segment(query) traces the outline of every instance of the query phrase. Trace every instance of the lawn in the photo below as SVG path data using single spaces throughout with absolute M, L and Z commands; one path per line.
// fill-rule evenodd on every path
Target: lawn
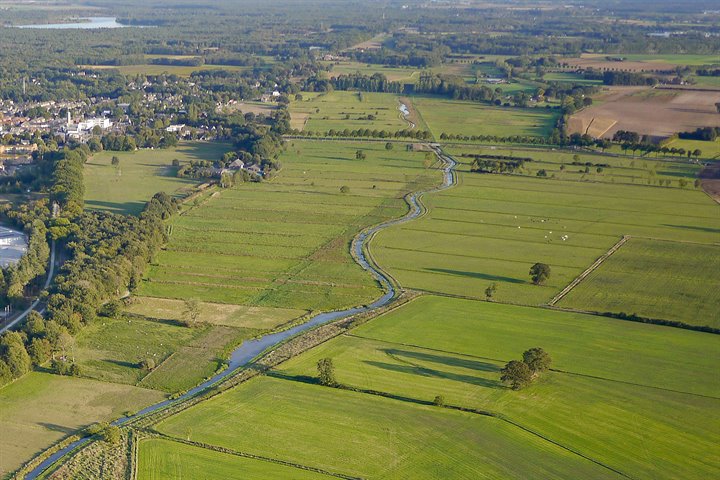
M 0 389 L 0 475 L 4 476 L 38 453 L 67 435 L 98 421 L 108 421 L 119 417 L 128 411 L 133 412 L 164 399 L 163 393 L 126 385 L 113 384 L 80 378 L 64 377 L 37 372 L 33 372 Z
M 230 478 L 241 478 L 245 480 L 284 479 L 309 480 L 314 479 L 327 479 L 333 477 L 318 473 L 265 461 L 236 456 L 163 439 L 150 438 L 140 442 L 139 451 L 137 480 L 162 480 L 172 478 L 178 479 L 182 478 L 212 480 L 224 480 Z
M 716 159 L 720 158 L 720 138 L 713 142 L 709 141 L 691 140 L 676 139 L 664 145 L 670 148 L 684 148 L 686 151 L 691 150 L 693 151 L 697 149 L 702 152 L 701 158 L 707 158 Z
M 362 228 L 402 214 L 407 210 L 403 197 L 406 193 L 439 182 L 439 172 L 423 168 L 424 152 L 408 152 L 400 145 L 390 151 L 382 144 L 372 143 L 293 141 L 281 158 L 283 169 L 272 181 L 247 184 L 215 194 L 206 202 L 173 219 L 170 243 L 150 269 L 138 292 L 142 296 L 182 299 L 192 297 L 206 302 L 304 310 L 324 310 L 367 303 L 381 294 L 375 280 L 354 262 L 349 253 L 349 241 Z M 364 150 L 367 159 L 356 159 L 357 149 Z M 341 186 L 349 187 L 346 193 L 340 193 Z
M 461 135 L 485 135 L 505 137 L 518 135 L 523 136 L 548 136 L 554 127 L 557 115 L 554 111 L 543 108 L 530 108 L 526 109 L 510 107 L 497 107 L 479 103 L 445 99 L 437 97 L 418 97 L 413 97 L 413 103 L 437 140 L 442 133 Z
M 633 238 L 584 280 L 561 301 L 558 305 L 594 311 L 635 313 L 641 316 L 720 328 L 720 295 L 717 288 L 720 283 L 720 245 L 703 245 Z M 716 229 L 714 234 L 720 233 L 720 229 Z
M 535 305 L 547 302 L 620 239 L 624 235 L 711 244 L 716 243 L 720 220 L 717 205 L 704 194 L 693 189 L 666 188 L 606 183 L 588 183 L 528 177 L 467 173 L 460 171 L 460 186 L 424 198 L 430 212 L 416 221 L 384 230 L 377 235 L 371 246 L 376 260 L 404 286 L 426 291 L 481 298 L 489 285 L 497 283 L 496 299 L 502 302 Z M 528 271 L 535 262 L 543 262 L 551 266 L 551 276 L 543 286 L 532 285 Z
M 710 419 L 720 406 L 720 385 L 715 380 L 715 366 L 720 340 L 716 335 L 577 314 L 440 297 L 422 297 L 355 330 L 351 336 L 339 337 L 279 367 L 278 378 L 303 381 L 316 375 L 315 365 L 320 358 L 333 358 L 338 382 L 352 387 L 386 392 L 402 397 L 429 401 L 441 394 L 447 404 L 492 411 L 547 438 L 635 478 L 702 478 L 720 466 L 717 460 L 720 421 Z M 499 383 L 500 369 L 509 359 L 519 358 L 523 350 L 540 345 L 550 353 L 558 370 L 547 373 L 531 387 L 516 393 Z
M 249 453 L 262 455 L 343 474 L 368 478 L 523 478 L 619 478 L 607 470 L 498 419 L 357 393 L 271 378 L 259 378 L 163 421 L 156 427 L 163 433 Z M 227 418 L 242 419 L 242 428 L 227 428 Z
M 124 214 L 138 214 L 144 207 L 146 202 L 157 192 L 164 191 L 169 194 L 182 196 L 191 190 L 193 186 L 199 184 L 197 180 L 176 178 L 177 168 L 172 166 L 172 160 L 177 159 L 183 164 L 195 160 L 219 160 L 223 154 L 233 148 L 227 143 L 185 142 L 174 148 L 153 150 L 145 149 L 132 152 L 116 152 L 106 151 L 96 154 L 88 160 L 85 166 L 84 175 L 86 189 L 85 202 L 86 206 L 92 209 L 101 209 Z M 119 166 L 112 166 L 111 159 L 116 155 L 120 161 Z
M 358 73 L 369 76 L 378 73 L 385 75 L 389 81 L 393 82 L 395 81 L 403 83 L 415 83 L 420 76 L 421 70 L 413 67 L 393 67 L 375 64 L 368 64 L 352 61 L 341 61 L 337 62 L 320 62 L 325 66 L 332 66 L 331 72 L 326 73 L 327 77 L 337 77 L 341 75 L 350 75 Z
M 551 82 L 570 83 L 586 85 L 602 85 L 604 81 L 600 80 L 585 79 L 582 75 L 570 72 L 557 72 L 555 73 L 545 73 L 542 79 L 546 82 Z
M 392 132 L 408 128 L 408 123 L 402 119 L 399 109 L 398 96 L 394 94 L 342 91 L 335 91 L 328 93 L 302 93 L 303 101 L 293 101 L 290 105 L 290 110 L 293 128 L 306 131 L 310 131 L 324 134 L 330 130 L 359 129 L 384 130 Z
M 105 66 L 91 65 L 80 65 L 79 67 L 88 70 L 117 70 L 122 74 L 127 76 L 144 75 L 160 75 L 162 74 L 175 75 L 182 77 L 188 77 L 195 72 L 213 70 L 220 70 L 238 72 L 246 71 L 252 69 L 252 67 L 242 66 L 216 65 L 187 66 L 169 65 L 143 64 L 131 65 L 115 66 L 109 65 Z

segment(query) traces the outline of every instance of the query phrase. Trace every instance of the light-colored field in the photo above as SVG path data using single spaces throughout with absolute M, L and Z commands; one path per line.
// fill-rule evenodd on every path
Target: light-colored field
M 43 373 L 33 372 L 0 389 L 0 466 L 0 475 L 4 476 L 41 451 L 66 436 L 93 423 L 117 418 L 127 411 L 134 412 L 147 405 L 161 401 L 165 396 L 159 392 L 125 385 L 119 385 L 72 377 L 62 377 Z
M 406 478 L 530 478 L 619 478 L 609 471 L 515 427 L 497 419 L 313 385 L 270 378 L 259 378 L 172 417 L 159 424 L 157 428 L 164 433 L 250 453 L 254 453 L 358 477 L 395 479 Z M 225 428 L 227 418 L 240 418 L 244 421 L 241 429 Z
M 460 172 L 460 186 L 425 198 L 430 212 L 418 220 L 379 232 L 371 245 L 375 259 L 405 287 L 484 299 L 484 291 L 492 282 L 497 284 L 496 299 L 503 302 L 534 305 L 546 302 L 602 255 L 625 234 L 671 240 L 683 240 L 704 243 L 716 243 L 720 220 L 716 204 L 700 191 L 602 183 L 588 183 L 524 177 L 466 173 Z M 542 286 L 532 285 L 528 272 L 535 262 L 547 263 L 552 269 L 551 278 Z
M 527 136 L 548 136 L 554 125 L 556 114 L 542 108 L 530 109 L 496 107 L 478 103 L 427 97 L 413 97 L 413 103 L 437 140 L 442 133 L 465 135 L 494 135 L 503 137 L 516 135 Z
M 558 305 L 602 312 L 633 313 L 641 316 L 676 321 L 694 325 L 720 327 L 720 290 L 720 229 L 708 228 L 709 233 L 715 233 L 717 245 L 703 245 L 633 238 L 592 273 L 563 299 Z M 678 228 L 701 228 L 690 225 L 679 225 Z
M 85 202 L 86 206 L 92 209 L 108 210 L 118 213 L 138 214 L 155 193 L 162 191 L 172 195 L 182 195 L 187 193 L 200 181 L 189 179 L 176 178 L 177 167 L 172 166 L 173 159 L 179 159 L 182 165 L 192 160 L 219 160 L 223 154 L 232 149 L 228 143 L 186 142 L 174 148 L 153 150 L 145 149 L 132 152 L 118 152 L 106 151 L 96 154 L 85 163 L 84 176 L 86 189 Z M 119 166 L 113 166 L 110 161 L 114 155 L 120 159 Z
M 610 138 L 619 130 L 628 130 L 655 137 L 666 137 L 678 132 L 693 131 L 699 127 L 720 126 L 720 115 L 718 115 L 714 104 L 720 101 L 720 92 L 656 89 L 644 87 L 611 87 L 604 94 L 597 97 L 598 103 L 572 116 L 569 126 L 571 133 L 586 133 L 587 128 L 591 126 L 594 119 L 608 128 L 591 132 L 599 136 Z
M 261 329 L 272 329 L 299 317 L 306 313 L 304 310 L 250 306 L 216 303 L 200 302 L 200 321 L 212 324 L 233 327 Z M 126 310 L 131 313 L 137 314 L 148 317 L 166 320 L 182 320 L 186 307 L 184 301 L 177 299 L 150 297 L 134 297 L 132 302 Z
M 552 73 L 546 73 L 543 77 L 544 81 L 549 82 L 565 82 L 578 84 L 591 85 L 602 85 L 602 80 L 596 80 L 586 79 L 582 77 L 582 75 L 570 72 L 554 72 Z
M 302 480 L 321 479 L 328 479 L 333 477 L 309 471 L 260 460 L 256 460 L 228 454 L 162 439 L 153 438 L 142 440 L 139 446 L 138 471 L 137 476 L 138 480 L 188 479 L 225 480 L 231 478 L 241 478 L 245 480 L 286 479 Z
M 290 112 L 294 127 L 306 131 L 325 133 L 332 129 L 341 131 L 345 129 L 352 130 L 362 129 L 394 131 L 406 129 L 408 125 L 401 118 L 397 96 L 393 94 L 344 91 L 336 91 L 324 94 L 310 93 L 302 93 L 303 101 L 293 101 L 290 105 Z
M 162 74 L 175 75 L 182 77 L 188 77 L 195 72 L 207 70 L 244 71 L 249 70 L 253 67 L 240 66 L 220 65 L 184 66 L 170 65 L 139 64 L 137 65 L 124 65 L 120 66 L 106 65 L 79 65 L 78 67 L 87 70 L 118 70 L 121 74 L 130 76 L 137 75 L 160 75 Z
M 234 189 L 224 190 L 203 204 L 172 220 L 172 236 L 167 249 L 160 253 L 139 289 L 139 295 L 179 299 L 193 297 L 209 302 L 309 310 L 327 309 L 361 304 L 379 296 L 380 291 L 375 281 L 352 260 L 349 253 L 349 240 L 362 228 L 388 218 L 401 215 L 407 208 L 403 198 L 405 193 L 439 181 L 439 172 L 423 168 L 424 153 L 407 151 L 399 145 L 389 152 L 382 143 L 313 142 L 291 141 L 282 157 L 283 169 L 273 181 L 246 184 Z M 365 151 L 366 160 L 356 160 L 357 149 Z M 340 186 L 348 186 L 349 192 L 341 193 Z
M 404 83 L 414 83 L 419 77 L 421 70 L 413 67 L 391 67 L 382 65 L 368 64 L 352 61 L 347 61 L 328 62 L 322 62 L 323 65 L 332 65 L 332 70 L 326 74 L 330 77 L 335 77 L 342 75 L 354 74 L 359 72 L 365 75 L 372 75 L 376 73 L 380 73 L 386 76 L 389 81 L 396 81 Z
M 380 391 L 407 398 L 429 401 L 442 394 L 447 404 L 493 412 L 583 455 L 635 478 L 700 478 L 718 468 L 719 421 L 707 421 L 720 406 L 720 384 L 714 380 L 716 356 L 707 354 L 720 349 L 720 339 L 713 335 L 584 315 L 440 297 L 422 297 L 355 330 L 352 335 L 337 338 L 280 366 L 279 378 L 302 380 L 316 375 L 315 363 L 321 358 L 332 357 L 338 381 L 352 387 Z M 499 384 L 500 368 L 527 348 L 540 346 L 550 353 L 558 371 L 546 373 L 537 383 L 517 393 Z

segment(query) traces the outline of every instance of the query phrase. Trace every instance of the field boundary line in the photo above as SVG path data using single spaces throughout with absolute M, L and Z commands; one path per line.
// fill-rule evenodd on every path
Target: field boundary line
M 629 235 L 623 235 L 623 237 L 604 254 L 599 258 L 589 267 L 578 276 L 548 303 L 549 306 L 553 306 L 564 297 L 590 274 L 600 266 L 632 237 Z
M 381 397 L 401 402 L 434 407 L 450 410 L 463 412 L 496 419 L 520 429 L 532 435 L 595 464 L 601 467 L 611 471 L 627 479 L 634 480 L 633 478 L 619 470 L 589 456 L 573 448 L 553 440 L 542 434 L 520 424 L 512 420 L 503 414 L 487 410 L 483 410 L 448 404 L 438 405 L 431 401 L 389 393 L 382 391 L 360 388 L 339 384 L 332 386 L 327 386 L 305 381 L 304 383 L 326 388 L 332 388 L 361 394 Z M 267 376 L 288 381 L 304 381 L 294 377 L 281 374 L 275 371 L 266 373 Z
M 360 477 L 355 477 L 339 473 L 329 471 L 319 468 L 270 457 L 239 451 L 215 445 L 174 437 L 160 432 L 153 429 L 147 432 L 164 440 L 213 451 L 220 453 L 278 464 L 330 476 L 347 480 L 360 480 Z

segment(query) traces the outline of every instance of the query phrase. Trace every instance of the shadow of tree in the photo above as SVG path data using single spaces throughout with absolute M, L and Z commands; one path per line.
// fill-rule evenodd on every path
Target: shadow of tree
M 438 378 L 461 382 L 488 388 L 502 388 L 502 385 L 497 381 L 475 376 L 455 373 L 442 371 L 425 367 L 409 365 L 400 365 L 374 361 L 364 361 L 364 363 L 374 367 L 405 374 L 412 374 L 421 376 Z
M 472 272 L 455 270 L 438 268 L 426 268 L 424 269 L 431 272 L 438 273 L 475 278 L 484 280 L 520 284 L 527 284 L 527 281 L 511 277 L 502 276 L 476 272 Z

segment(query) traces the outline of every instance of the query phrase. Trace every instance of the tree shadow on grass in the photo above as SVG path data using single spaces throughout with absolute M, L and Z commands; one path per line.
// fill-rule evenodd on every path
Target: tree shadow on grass
M 423 361 L 437 363 L 449 366 L 465 368 L 478 371 L 489 372 L 499 372 L 501 368 L 492 363 L 460 357 L 441 355 L 423 352 L 394 349 L 384 349 L 383 352 L 391 356 L 406 357 Z
M 529 282 L 517 278 L 474 272 L 462 271 L 438 268 L 425 268 L 425 270 L 436 273 L 460 276 L 470 277 L 484 280 L 501 282 L 519 284 L 525 284 Z
M 488 388 L 502 388 L 501 384 L 497 381 L 489 380 L 485 378 L 442 371 L 425 367 L 409 365 L 400 365 L 374 361 L 365 361 L 363 362 L 371 366 L 399 373 L 412 374 L 426 377 L 430 377 L 450 380 Z
M 683 225 L 667 224 L 661 224 L 664 226 L 683 229 L 692 230 L 711 233 L 720 233 L 720 229 L 716 228 L 708 227 L 703 227 Z
M 132 368 L 136 369 L 139 368 L 138 363 L 131 362 L 113 359 L 102 359 L 103 362 L 111 364 L 125 368 Z
M 43 422 L 39 422 L 36 424 L 46 429 L 54 432 L 58 432 L 63 434 L 68 435 L 76 432 L 76 429 L 55 424 Z

